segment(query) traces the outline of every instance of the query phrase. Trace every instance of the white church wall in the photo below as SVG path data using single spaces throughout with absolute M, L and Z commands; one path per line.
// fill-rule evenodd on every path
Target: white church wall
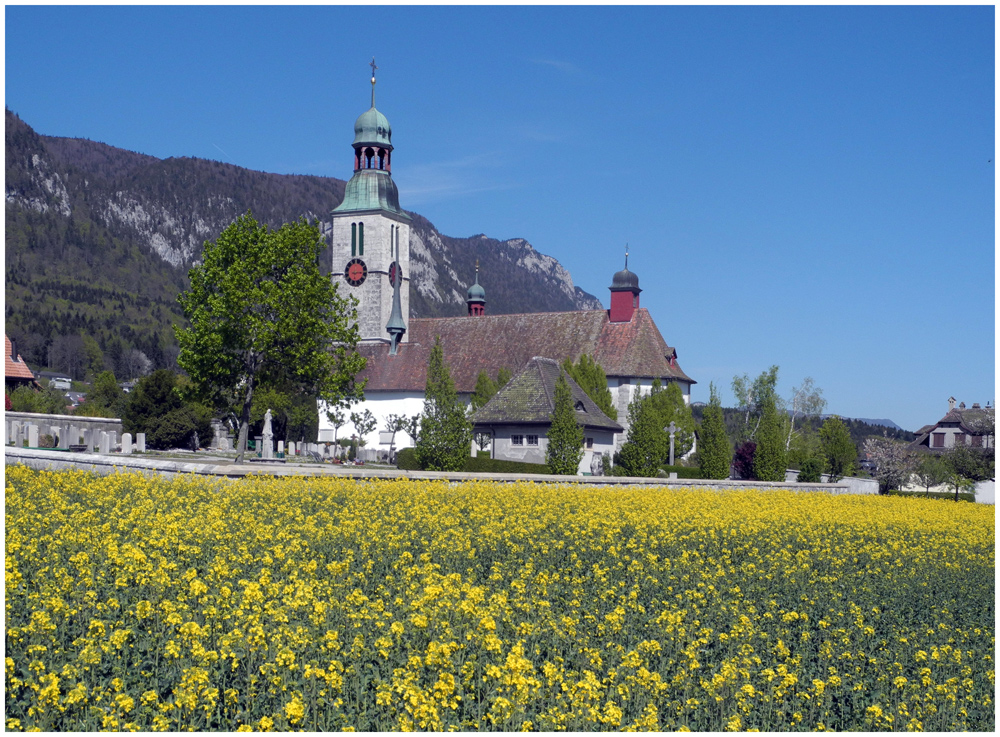
M 424 401 L 423 392 L 371 392 L 366 395 L 365 401 L 354 405 L 346 412 L 349 416 L 350 412 L 362 413 L 367 409 L 376 417 L 376 428 L 363 438 L 366 447 L 381 450 L 389 450 L 388 433 L 385 438 L 386 442 L 382 442 L 387 417 L 392 414 L 409 416 L 418 415 L 423 411 Z M 332 442 L 334 438 L 334 429 L 326 414 L 326 404 L 319 402 L 319 442 Z M 406 432 L 396 432 L 394 446 L 396 450 L 413 446 L 412 438 Z M 341 426 L 337 434 L 338 439 L 349 438 L 354 434 L 358 434 L 357 429 L 348 419 L 345 425 Z

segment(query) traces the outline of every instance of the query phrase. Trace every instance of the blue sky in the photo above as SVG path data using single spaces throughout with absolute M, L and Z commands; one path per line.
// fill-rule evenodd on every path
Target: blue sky
M 809 375 L 824 392 L 831 413 L 893 420 L 912 431 L 945 415 L 949 395 L 967 403 L 995 401 L 995 20 L 993 7 L 884 7 L 72 7 L 6 6 L 5 104 L 41 134 L 89 138 L 154 156 L 199 156 L 264 171 L 350 178 L 352 121 L 369 106 L 371 56 L 378 63 L 377 105 L 393 125 L 393 170 L 403 206 L 424 215 L 448 236 L 523 237 L 568 268 L 576 284 L 607 303 L 612 273 L 622 267 L 626 241 L 646 306 L 687 373 L 698 381 L 692 399 L 707 401 L 710 381 L 730 404 L 732 376 L 778 366 L 783 395 Z

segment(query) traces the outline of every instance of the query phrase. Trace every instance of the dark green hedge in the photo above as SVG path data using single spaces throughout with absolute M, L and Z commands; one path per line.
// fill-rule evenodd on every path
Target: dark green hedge
M 467 458 L 462 471 L 476 473 L 522 473 L 549 474 L 548 465 L 489 459 L 489 457 L 480 456 Z M 416 458 L 415 450 L 411 448 L 404 448 L 397 453 L 396 465 L 401 470 L 421 470 Z
M 547 464 L 539 464 L 491 459 L 487 457 L 468 457 L 462 471 L 484 473 L 517 473 L 550 474 Z
M 702 479 L 701 469 L 699 467 L 673 466 L 666 465 L 661 467 L 661 469 L 668 477 L 671 472 L 676 472 L 678 479 Z

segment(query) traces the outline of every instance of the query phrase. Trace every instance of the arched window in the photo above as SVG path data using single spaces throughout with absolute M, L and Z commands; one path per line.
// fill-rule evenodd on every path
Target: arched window
M 358 224 L 358 256 L 364 256 L 364 222 Z
M 352 258 L 357 256 L 357 224 L 352 222 L 351 227 L 351 254 Z

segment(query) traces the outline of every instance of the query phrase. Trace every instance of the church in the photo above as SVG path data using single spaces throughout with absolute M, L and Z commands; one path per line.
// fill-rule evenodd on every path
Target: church
M 610 309 L 546 313 L 489 315 L 486 291 L 477 272 L 467 294 L 467 315 L 438 318 L 416 318 L 409 316 L 410 216 L 400 208 L 397 188 L 392 178 L 392 129 L 387 119 L 375 106 L 375 80 L 373 63 L 371 108 L 356 118 L 353 145 L 354 170 L 341 203 L 332 211 L 331 276 L 340 294 L 358 299 L 357 317 L 360 339 L 357 349 L 368 361 L 358 380 L 365 380 L 365 401 L 351 411 L 370 410 L 377 420 L 376 429 L 364 437 L 365 447 L 388 452 L 391 439 L 397 449 L 412 445 L 412 439 L 400 432 L 393 438 L 384 430 L 389 414 L 412 416 L 422 413 L 430 351 L 438 338 L 459 396 L 468 400 L 481 370 L 495 379 L 501 367 L 515 375 L 534 358 L 576 361 L 586 353 L 604 370 L 623 431 L 614 439 L 617 448 L 627 439 L 629 404 L 638 393 L 648 393 L 654 381 L 677 383 L 688 403 L 693 380 L 679 367 L 676 349 L 666 343 L 648 311 L 640 306 L 639 278 L 627 266 L 613 275 L 610 290 Z M 334 429 L 321 402 L 319 410 L 320 442 L 333 441 Z M 337 438 L 349 437 L 357 431 L 350 422 L 338 429 Z

